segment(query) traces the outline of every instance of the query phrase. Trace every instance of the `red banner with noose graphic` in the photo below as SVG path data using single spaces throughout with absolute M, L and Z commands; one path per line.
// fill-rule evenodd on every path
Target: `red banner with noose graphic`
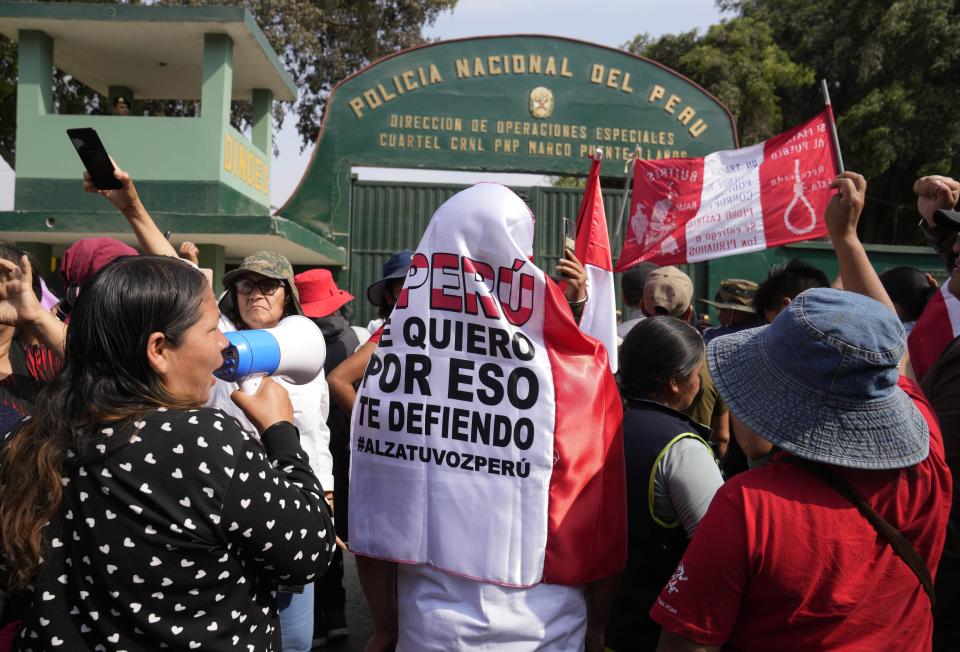
M 623 271 L 644 260 L 663 265 L 689 263 L 760 250 L 828 235 L 823 215 L 833 193 L 829 185 L 838 172 L 830 131 L 832 114 L 829 108 L 805 123 L 766 141 L 741 149 L 716 152 L 702 158 L 635 160 L 633 193 L 623 249 L 615 271 Z

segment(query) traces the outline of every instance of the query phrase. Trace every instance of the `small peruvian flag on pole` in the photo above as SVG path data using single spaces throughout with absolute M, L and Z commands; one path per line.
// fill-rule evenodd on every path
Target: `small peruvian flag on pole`
M 604 206 L 600 185 L 599 174 L 603 150 L 598 148 L 592 160 L 576 224 L 576 242 L 575 255 L 585 268 L 587 277 L 587 300 L 582 313 L 580 324 L 581 331 L 603 343 L 607 349 L 611 371 L 615 373 L 618 367 L 615 296 L 612 261 Z

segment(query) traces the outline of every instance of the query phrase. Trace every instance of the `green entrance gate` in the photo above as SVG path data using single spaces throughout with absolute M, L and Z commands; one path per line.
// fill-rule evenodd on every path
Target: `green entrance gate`
M 348 263 L 349 274 L 340 274 L 341 285 L 358 299 L 353 304 L 356 324 L 365 324 L 377 315 L 365 298 L 366 287 L 380 276 L 382 264 L 392 252 L 404 248 L 415 248 L 434 211 L 448 198 L 466 186 L 456 185 L 396 183 L 369 181 L 354 181 L 351 196 L 351 244 Z M 802 257 L 823 270 L 832 278 L 839 272 L 831 243 L 810 241 L 756 253 L 729 257 L 687 266 L 686 270 L 694 279 L 698 298 L 710 298 L 723 278 L 746 278 L 761 281 L 770 265 L 784 262 L 793 257 Z M 576 217 L 582 190 L 575 188 L 543 187 L 513 187 L 527 200 L 537 219 L 534 251 L 536 264 L 549 272 L 555 267 L 559 254 L 559 216 Z M 880 271 L 902 265 L 917 267 L 943 280 L 945 276 L 941 261 L 926 247 L 871 245 L 866 246 L 875 267 Z M 605 191 L 604 200 L 614 261 L 618 258 L 623 242 L 612 235 L 622 200 L 622 192 Z M 706 312 L 706 304 L 698 304 L 697 311 Z M 619 285 L 617 285 L 617 305 L 621 306 Z
M 415 247 L 432 212 L 462 186 L 358 182 L 351 177 L 355 166 L 392 167 L 584 176 L 589 169 L 588 157 L 600 146 L 604 151 L 603 177 L 625 182 L 627 164 L 635 153 L 650 159 L 697 156 L 738 145 L 732 114 L 705 90 L 678 74 L 654 62 L 619 50 L 568 39 L 535 35 L 516 35 L 456 40 L 425 45 L 383 59 L 340 83 L 331 94 L 311 163 L 293 196 L 277 213 L 307 227 L 346 249 L 346 265 L 337 276 L 357 297 L 358 318 L 368 318 L 373 312 L 363 299 L 365 286 L 380 276 L 380 266 L 390 252 Z M 526 196 L 537 219 L 536 263 L 549 270 L 555 263 L 560 217 L 576 217 L 581 190 L 561 188 L 515 188 Z M 621 199 L 613 192 L 607 198 L 608 219 L 615 220 Z M 621 243 L 612 242 L 616 257 Z
M 349 259 L 349 277 L 340 276 L 344 286 L 358 299 L 353 305 L 357 323 L 366 323 L 375 316 L 375 310 L 365 299 L 365 291 L 368 284 L 379 278 L 383 263 L 392 252 L 404 248 L 415 248 L 433 213 L 445 200 L 466 186 L 459 185 L 421 184 L 403 184 L 369 181 L 354 181 L 352 192 L 351 241 Z M 576 217 L 582 194 L 582 189 L 546 187 L 513 187 L 529 204 L 536 218 L 534 259 L 536 264 L 549 273 L 553 270 L 559 257 L 560 217 Z M 621 193 L 604 193 L 605 205 L 611 234 L 621 200 Z M 621 244 L 611 237 L 614 259 L 619 255 Z
M 337 269 L 339 282 L 358 298 L 354 305 L 358 323 L 374 316 L 365 298 L 365 287 L 379 277 L 382 263 L 392 251 L 415 247 L 434 209 L 463 186 L 358 181 L 351 175 L 355 166 L 390 167 L 585 176 L 589 168 L 588 158 L 598 146 L 604 148 L 603 176 L 622 189 L 628 164 L 634 152 L 647 159 L 694 157 L 738 146 L 733 119 L 729 111 L 704 89 L 658 63 L 618 50 L 569 39 L 534 35 L 515 35 L 456 40 L 429 44 L 381 59 L 338 85 L 331 94 L 311 163 L 293 196 L 277 213 L 314 231 L 345 250 L 344 267 Z M 700 263 L 689 269 L 699 298 L 712 296 L 723 277 L 762 278 L 770 264 L 798 255 L 808 258 L 831 275 L 837 271 L 831 248 L 825 243 L 803 243 L 783 248 Z M 535 261 L 548 272 L 557 263 L 560 217 L 576 217 L 582 191 L 571 188 L 514 188 L 526 197 L 537 219 Z M 905 263 L 937 271 L 939 262 L 923 248 L 873 247 L 872 256 L 879 269 Z M 623 244 L 614 231 L 623 193 L 612 189 L 604 194 L 614 260 Z

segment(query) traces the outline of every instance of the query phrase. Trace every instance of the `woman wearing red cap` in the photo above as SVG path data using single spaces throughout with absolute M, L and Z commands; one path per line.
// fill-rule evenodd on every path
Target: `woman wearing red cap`
M 356 397 L 355 385 L 360 381 L 379 340 L 383 329 L 382 325 L 368 341 L 333 372 L 327 377 L 332 398 L 346 414 L 350 414 Z M 396 302 L 411 263 L 413 252 L 409 250 L 402 250 L 391 255 L 384 264 L 382 278 L 369 286 L 367 290 L 368 300 L 378 309 L 381 320 L 388 318 Z
M 350 326 L 351 313 L 348 303 L 354 299 L 351 294 L 339 288 L 329 270 L 317 268 L 299 274 L 294 277 L 304 315 L 311 318 L 321 331 L 325 339 L 327 354 L 323 371 L 328 375 L 341 363 L 369 339 L 370 333 L 364 328 Z M 316 582 L 314 613 L 314 647 L 331 643 L 349 636 L 345 615 L 346 596 L 343 584 L 343 552 L 338 548 L 328 571 Z M 333 461 L 335 508 L 335 527 L 339 538 L 347 540 L 347 527 L 350 451 L 350 413 L 342 411 L 335 402 L 330 407 L 327 424 L 330 434 L 330 451 Z

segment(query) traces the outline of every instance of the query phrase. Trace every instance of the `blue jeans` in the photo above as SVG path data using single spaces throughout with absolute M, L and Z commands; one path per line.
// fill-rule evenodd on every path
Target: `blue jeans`
M 283 648 L 283 652 L 307 652 L 311 651 L 313 633 L 314 583 L 304 585 L 303 593 L 278 592 L 277 599 Z

